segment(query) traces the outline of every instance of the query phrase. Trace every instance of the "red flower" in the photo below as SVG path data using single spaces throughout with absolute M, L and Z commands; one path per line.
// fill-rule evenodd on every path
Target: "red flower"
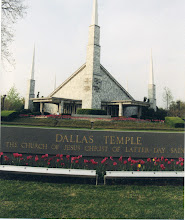
M 177 160 L 176 165 L 179 165 L 180 163 L 180 161 L 178 161 Z
M 20 160 L 23 160 L 23 158 L 20 158 Z
M 0 152 L 0 158 L 3 154 L 3 152 Z
M 85 159 L 84 158 L 84 163 L 89 163 L 89 161 Z
M 78 159 L 82 158 L 82 155 L 80 155 L 76 158 Z
M 162 169 L 163 171 L 165 169 L 164 164 L 160 164 L 160 166 Z
M 145 164 L 145 161 L 141 160 L 140 162 L 142 165 Z
M 112 164 L 115 166 L 118 164 L 115 162 Z
M 163 155 L 161 158 L 161 161 L 165 160 L 164 159 Z
M 48 165 L 50 165 L 50 162 L 48 162 Z
M 151 158 L 149 158 L 148 157 L 147 162 L 151 162 Z
M 36 163 L 39 159 L 37 155 L 35 157 L 35 161 Z
M 8 161 L 10 159 L 6 156 L 4 156 L 5 161 Z
M 182 166 L 185 164 L 182 162 L 179 164 Z
M 169 166 L 171 163 L 169 160 L 168 162 Z
M 21 159 L 22 155 L 23 154 L 18 154 L 18 158 L 19 156 Z
M 27 156 L 27 160 L 29 160 L 33 158 L 33 156 L 29 155 L 31 156 Z
M 98 163 L 99 162 L 95 162 L 93 159 L 92 163 L 93 165 L 97 165 Z
M 129 162 L 132 160 L 130 156 L 128 159 L 128 163 Z
M 60 154 L 57 154 L 56 157 L 60 157 Z
M 121 161 L 122 163 L 123 157 L 122 155 L 119 159 L 119 161 Z
M 169 161 L 167 160 L 169 159 L 165 159 L 165 162 Z
M 184 159 L 180 157 L 179 160 L 180 162 L 184 162 Z
M 70 155 L 66 155 L 67 160 L 71 159 L 70 158 Z
M 57 162 L 60 162 L 60 159 L 57 159 Z
M 18 158 L 19 156 L 19 154 L 17 153 L 13 153 L 14 158 Z
M 126 160 L 122 163 L 127 164 L 127 161 Z
M 101 162 L 102 164 L 105 163 L 108 158 L 106 156 Z
M 45 157 L 45 155 L 42 155 L 41 158 L 44 159 Z
M 63 156 L 63 154 L 61 154 L 60 157 L 61 159 Z
M 49 158 L 48 161 L 49 162 L 54 158 Z
M 113 161 L 113 157 L 111 155 L 110 159 Z
M 171 159 L 171 162 L 175 161 L 173 160 L 175 159 Z
M 79 163 L 79 160 L 76 160 L 75 163 Z

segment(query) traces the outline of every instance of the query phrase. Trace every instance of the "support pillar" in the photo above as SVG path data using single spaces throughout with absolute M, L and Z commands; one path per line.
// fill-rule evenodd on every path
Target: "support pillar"
M 142 114 L 142 107 L 140 106 L 138 106 L 138 118 L 140 118 Z
M 62 100 L 59 104 L 59 114 L 63 114 L 64 112 L 64 101 Z
M 119 103 L 119 116 L 123 116 L 123 104 L 121 103 Z
M 43 116 L 44 111 L 43 113 L 44 105 L 44 103 L 41 102 L 40 105 L 40 111 Z

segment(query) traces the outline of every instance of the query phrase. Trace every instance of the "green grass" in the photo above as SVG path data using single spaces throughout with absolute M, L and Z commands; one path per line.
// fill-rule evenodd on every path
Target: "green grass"
M 8 116 L 14 112 L 16 111 L 1 111 L 1 116 L 6 117 Z
M 58 180 L 50 181 L 52 177 L 46 177 L 39 181 L 39 176 L 37 179 L 26 177 L 29 179 L 16 177 L 14 178 L 6 178 L 1 176 L 0 181 L 0 218 L 48 218 L 71 219 L 125 219 L 178 219 L 183 219 L 184 210 L 183 206 L 184 197 L 183 199 L 184 190 L 182 185 L 118 185 L 97 185 L 99 186 L 84 184 L 61 183 L 60 178 Z
M 93 125 L 94 130 L 95 129 L 104 129 L 125 130 L 132 130 L 162 131 L 184 131 L 184 129 L 182 128 L 173 128 L 168 125 L 159 123 L 146 123 L 119 121 L 95 121 Z M 91 125 L 90 121 L 84 120 L 66 120 L 68 119 L 58 120 L 50 118 L 46 119 L 24 118 L 17 118 L 10 122 L 2 122 L 2 124 L 11 125 L 15 125 L 36 126 L 50 127 L 63 128 L 80 128 L 90 129 Z

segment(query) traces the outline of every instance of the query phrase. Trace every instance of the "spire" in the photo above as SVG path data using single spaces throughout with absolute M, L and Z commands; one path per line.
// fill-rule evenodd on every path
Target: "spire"
M 34 75 L 35 61 L 35 44 L 34 47 L 33 58 L 32 65 L 31 76 L 31 80 L 34 80 Z
M 153 61 L 152 54 L 152 50 L 151 48 L 151 52 L 150 65 L 150 73 L 149 80 L 149 84 L 154 84 L 154 79 L 153 66 Z
M 93 0 L 93 9 L 92 20 L 91 25 L 98 25 L 98 5 L 97 0 Z

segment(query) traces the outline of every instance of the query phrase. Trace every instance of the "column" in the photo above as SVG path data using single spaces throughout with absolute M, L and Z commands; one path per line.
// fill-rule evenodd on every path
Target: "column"
M 40 102 L 40 111 L 43 116 L 43 111 L 44 103 Z
M 142 114 L 142 106 L 138 106 L 138 118 L 140 118 Z
M 64 112 L 64 101 L 62 100 L 59 104 L 59 114 L 63 114 Z
M 122 103 L 119 103 L 119 116 L 123 116 L 123 107 Z

